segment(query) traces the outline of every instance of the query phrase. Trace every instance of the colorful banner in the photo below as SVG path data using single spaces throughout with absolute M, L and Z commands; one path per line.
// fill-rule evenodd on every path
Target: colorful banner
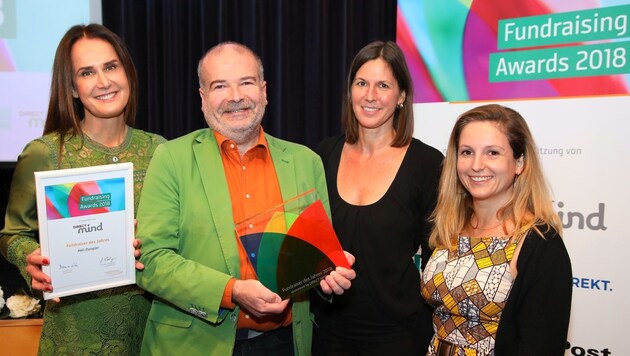
M 621 1 L 578 1 L 493 1 L 489 0 L 459 1 L 452 0 L 431 1 L 400 0 L 399 4 L 397 34 L 397 42 L 403 49 L 414 80 L 414 103 L 568 97 L 628 94 L 630 85 L 630 27 L 630 5 L 618 5 Z
M 101 23 L 101 0 L 64 0 L 62 7 L 57 0 L 0 0 L 0 141 L 2 145 L 0 152 L 0 162 L 15 162 L 19 154 L 29 141 L 42 135 L 48 104 L 50 98 L 51 72 L 56 49 L 63 35 L 71 26 L 79 24 Z

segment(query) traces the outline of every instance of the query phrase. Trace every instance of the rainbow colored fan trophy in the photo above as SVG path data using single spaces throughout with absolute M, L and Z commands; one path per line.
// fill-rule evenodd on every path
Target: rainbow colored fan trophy
M 322 202 L 317 196 L 316 190 L 312 189 L 289 200 L 278 206 L 236 224 L 236 232 L 261 283 L 285 299 L 318 286 L 318 282 L 338 266 L 350 268 Z

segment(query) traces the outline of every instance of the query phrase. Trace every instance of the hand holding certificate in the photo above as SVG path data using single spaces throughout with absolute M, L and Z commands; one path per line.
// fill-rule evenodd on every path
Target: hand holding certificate
M 133 193 L 133 163 L 117 164 L 40 172 L 35 172 L 38 219 L 40 234 L 41 253 L 49 258 L 50 264 L 43 267 L 43 271 L 51 277 L 53 292 L 44 292 L 44 300 L 135 283 L 134 257 L 132 244 L 134 236 Z

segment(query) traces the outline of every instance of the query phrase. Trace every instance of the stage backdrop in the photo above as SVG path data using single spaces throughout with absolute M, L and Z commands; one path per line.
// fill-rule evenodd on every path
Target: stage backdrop
M 564 224 L 564 239 L 572 259 L 574 291 L 566 355 L 628 355 L 630 348 L 625 337 L 625 322 L 630 314 L 624 306 L 630 299 L 630 286 L 626 261 L 630 245 L 628 200 L 630 196 L 629 175 L 630 89 L 630 1 L 514 0 L 491 1 L 487 0 L 460 1 L 450 0 L 399 0 L 397 41 L 404 51 L 414 79 L 415 93 L 416 137 L 445 152 L 452 125 L 459 114 L 475 106 L 493 102 L 514 108 L 525 117 L 535 138 L 554 197 L 554 205 Z

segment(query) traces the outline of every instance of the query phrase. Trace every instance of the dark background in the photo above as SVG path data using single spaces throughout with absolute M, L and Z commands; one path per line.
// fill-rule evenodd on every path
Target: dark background
M 103 24 L 119 35 L 128 46 L 138 71 L 140 87 L 140 100 L 136 127 L 172 139 L 206 126 L 200 109 L 201 104 L 198 92 L 197 64 L 202 55 L 215 44 L 228 40 L 242 43 L 253 49 L 263 60 L 267 85 L 268 104 L 263 124 L 265 131 L 277 137 L 304 144 L 312 148 L 323 138 L 341 133 L 340 116 L 347 70 L 354 55 L 366 44 L 375 40 L 396 40 L 396 0 L 167 0 L 104 0 L 102 6 Z M 26 287 L 15 267 L 0 257 L 0 285 L 4 291 L 5 299 L 18 289 Z M 1 163 L 0 168 L 0 217 L 4 217 L 14 163 Z M 0 219 L 0 228 L 4 226 L 4 219 Z

